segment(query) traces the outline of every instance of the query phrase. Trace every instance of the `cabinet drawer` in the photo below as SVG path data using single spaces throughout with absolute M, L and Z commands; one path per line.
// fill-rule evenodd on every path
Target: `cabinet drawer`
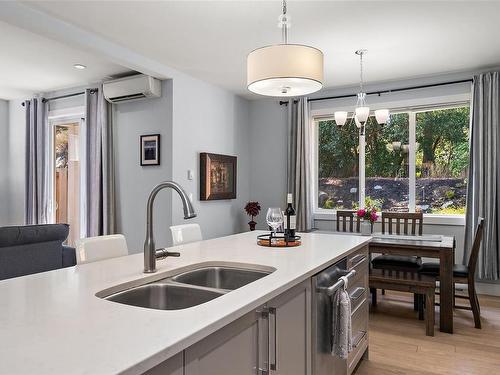
M 348 290 L 351 300 L 351 305 L 352 311 L 355 311 L 362 302 L 367 298 L 368 292 L 368 273 L 369 267 L 367 254 L 362 253 L 358 253 L 359 257 L 354 256 L 356 262 L 350 270 L 355 270 L 356 272 L 355 276 L 349 280 Z
M 353 311 L 352 322 L 352 326 L 353 348 L 351 352 L 348 357 L 348 363 L 349 373 L 351 373 L 354 368 L 357 364 L 364 352 L 367 347 L 368 343 L 368 311 L 369 307 L 367 298 L 365 299 L 362 305 L 360 305 L 357 309 Z
M 351 254 L 347 257 L 347 264 L 348 270 L 354 269 L 360 264 L 368 261 L 368 247 L 364 247 Z
M 353 338 L 355 346 L 352 351 L 348 356 L 347 362 L 348 368 L 348 373 L 349 375 L 353 373 L 357 365 L 363 356 L 368 346 L 368 334 L 366 331 L 365 333 Z

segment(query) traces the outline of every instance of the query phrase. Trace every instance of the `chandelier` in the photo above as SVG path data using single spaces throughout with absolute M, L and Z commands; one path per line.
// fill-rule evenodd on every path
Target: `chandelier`
M 300 96 L 309 94 L 320 90 L 323 85 L 323 52 L 311 46 L 288 43 L 288 30 L 290 26 L 290 18 L 287 14 L 286 0 L 283 0 L 281 14 L 278 25 L 282 30 L 282 43 L 280 44 L 262 47 L 250 52 L 247 58 L 247 85 L 249 91 L 265 96 L 284 97 Z
M 357 100 L 355 109 L 353 113 L 354 122 L 360 130 L 360 135 L 364 135 L 365 127 L 370 115 L 370 109 L 366 102 L 366 93 L 364 92 L 363 69 L 363 57 L 368 51 L 364 49 L 361 49 L 354 52 L 360 57 L 360 91 L 357 95 Z M 377 123 L 381 125 L 385 124 L 388 121 L 390 114 L 388 109 L 379 109 L 374 112 Z M 334 114 L 336 124 L 340 127 L 346 124 L 348 116 L 348 111 L 336 111 Z

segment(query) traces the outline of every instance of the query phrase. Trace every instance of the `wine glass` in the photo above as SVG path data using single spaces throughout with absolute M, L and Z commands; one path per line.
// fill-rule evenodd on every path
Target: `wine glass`
M 273 229 L 274 237 L 276 237 L 276 230 L 282 225 L 284 221 L 283 214 L 280 207 L 272 207 L 268 209 L 266 217 L 267 224 Z

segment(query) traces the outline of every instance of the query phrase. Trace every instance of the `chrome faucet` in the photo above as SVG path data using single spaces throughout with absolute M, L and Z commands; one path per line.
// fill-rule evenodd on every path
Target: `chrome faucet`
M 184 219 L 190 219 L 196 217 L 196 214 L 192 205 L 186 193 L 180 185 L 172 181 L 164 181 L 153 188 L 149 196 L 147 204 L 147 213 L 146 236 L 144 247 L 144 273 L 152 273 L 156 272 L 156 258 L 164 258 L 170 256 L 180 256 L 179 252 L 169 252 L 164 248 L 156 250 L 153 235 L 153 206 L 155 198 L 159 191 L 163 190 L 165 188 L 171 188 L 179 194 L 183 205 Z

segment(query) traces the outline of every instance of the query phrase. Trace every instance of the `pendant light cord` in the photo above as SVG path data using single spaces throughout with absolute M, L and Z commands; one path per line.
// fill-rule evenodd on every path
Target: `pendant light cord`
M 360 90 L 362 94 L 364 92 L 363 87 L 363 56 L 364 52 L 362 52 L 359 54 L 360 58 Z
M 287 7 L 286 0 L 283 0 L 282 5 L 282 14 L 280 17 L 280 26 L 282 29 L 282 40 L 283 44 L 288 44 L 288 29 L 289 25 L 287 15 Z

